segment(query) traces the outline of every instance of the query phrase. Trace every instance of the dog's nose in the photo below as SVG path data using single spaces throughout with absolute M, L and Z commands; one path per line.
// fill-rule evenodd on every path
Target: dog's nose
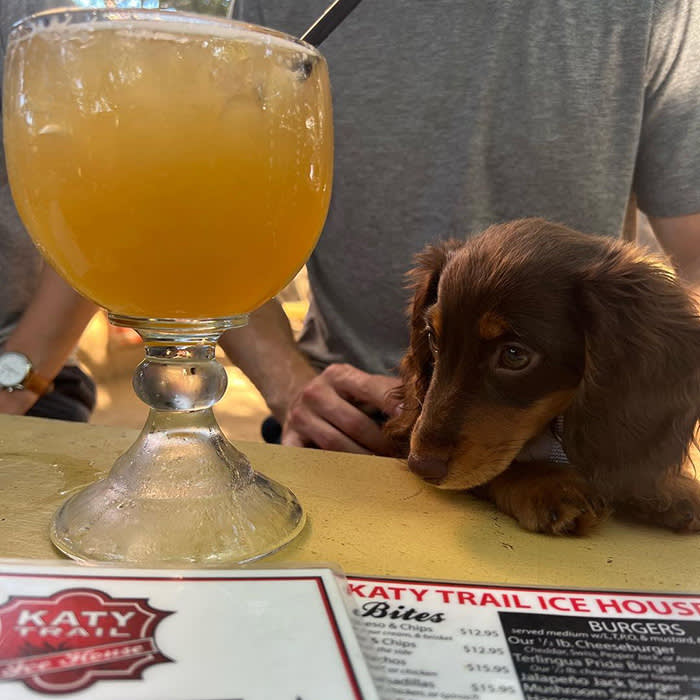
M 438 483 L 444 479 L 447 475 L 447 460 L 439 457 L 431 456 L 427 456 L 411 453 L 408 459 L 408 465 L 410 470 L 427 481 Z

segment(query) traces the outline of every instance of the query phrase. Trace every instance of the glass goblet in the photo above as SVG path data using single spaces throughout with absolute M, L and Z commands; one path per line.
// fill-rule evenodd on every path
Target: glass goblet
M 49 533 L 56 547 L 77 560 L 144 565 L 222 564 L 252 561 L 288 543 L 304 526 L 304 514 L 291 490 L 261 475 L 223 435 L 211 410 L 226 388 L 226 374 L 215 358 L 215 345 L 222 332 L 245 323 L 248 314 L 275 295 L 299 270 L 315 245 L 328 209 L 332 171 L 332 121 L 327 65 L 315 48 L 281 33 L 237 22 L 166 10 L 56 10 L 32 16 L 14 26 L 8 45 L 4 86 L 4 131 L 8 171 L 14 199 L 28 231 L 46 258 L 76 289 L 108 310 L 112 323 L 135 328 L 145 340 L 145 356 L 134 375 L 135 392 L 151 409 L 139 439 L 116 462 L 107 476 L 71 497 L 56 513 Z

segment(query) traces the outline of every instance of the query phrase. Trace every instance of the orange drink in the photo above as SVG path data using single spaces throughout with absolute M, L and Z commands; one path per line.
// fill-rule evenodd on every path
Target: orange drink
M 118 315 L 155 318 L 217 318 L 250 312 L 278 292 L 302 266 L 316 242 L 328 210 L 332 170 L 332 119 L 326 62 L 312 47 L 280 34 L 237 23 L 185 15 L 179 21 L 135 23 L 128 20 L 75 24 L 48 21 L 15 38 L 6 59 L 4 125 L 8 171 L 17 208 L 34 241 L 52 264 L 80 292 Z

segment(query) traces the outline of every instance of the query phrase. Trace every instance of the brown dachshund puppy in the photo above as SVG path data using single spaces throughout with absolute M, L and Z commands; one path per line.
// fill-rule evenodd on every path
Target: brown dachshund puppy
M 664 263 L 635 246 L 601 236 L 586 235 L 540 219 L 526 219 L 492 227 L 465 242 L 452 241 L 423 250 L 412 273 L 415 293 L 410 310 L 410 347 L 401 364 L 403 412 L 385 426 L 414 473 L 443 489 L 474 489 L 533 532 L 584 533 L 614 508 L 649 522 L 680 531 L 700 531 L 700 488 L 688 456 L 700 415 L 700 316 L 683 287 Z M 549 440 L 564 459 L 531 457 L 555 423 L 561 426 L 559 441 Z

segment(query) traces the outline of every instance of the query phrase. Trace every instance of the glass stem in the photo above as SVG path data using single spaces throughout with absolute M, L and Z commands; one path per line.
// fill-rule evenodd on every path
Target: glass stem
M 195 345 L 149 343 L 149 338 L 145 337 L 145 358 L 136 369 L 133 379 L 133 386 L 138 397 L 154 410 L 163 412 L 186 411 L 198 411 L 209 409 L 224 396 L 227 385 L 227 374 L 215 357 L 215 346 L 213 342 Z
M 157 321 L 110 315 L 110 322 L 133 328 L 142 336 L 145 347 L 145 357 L 135 370 L 132 382 L 136 395 L 151 409 L 140 436 L 130 450 L 127 459 L 118 460 L 115 468 L 116 474 L 127 470 L 133 473 L 139 463 L 145 469 L 147 464 L 154 462 L 154 454 L 166 454 L 181 461 L 190 459 L 205 452 L 218 454 L 222 460 L 211 460 L 212 469 L 225 479 L 251 479 L 251 470 L 248 461 L 226 438 L 215 417 L 212 408 L 224 395 L 228 383 L 226 371 L 216 358 L 216 344 L 222 332 L 230 328 L 244 325 L 247 320 L 245 316 L 217 319 L 209 323 L 193 322 Z
M 211 409 L 224 395 L 227 384 L 227 374 L 215 356 L 216 344 L 221 334 L 228 329 L 242 326 L 247 323 L 247 315 L 201 321 L 149 319 L 126 316 L 110 313 L 108 318 L 113 325 L 134 328 L 143 339 L 145 346 L 145 358 L 136 369 L 133 379 L 133 385 L 137 396 L 153 410 L 161 412 L 191 412 Z

